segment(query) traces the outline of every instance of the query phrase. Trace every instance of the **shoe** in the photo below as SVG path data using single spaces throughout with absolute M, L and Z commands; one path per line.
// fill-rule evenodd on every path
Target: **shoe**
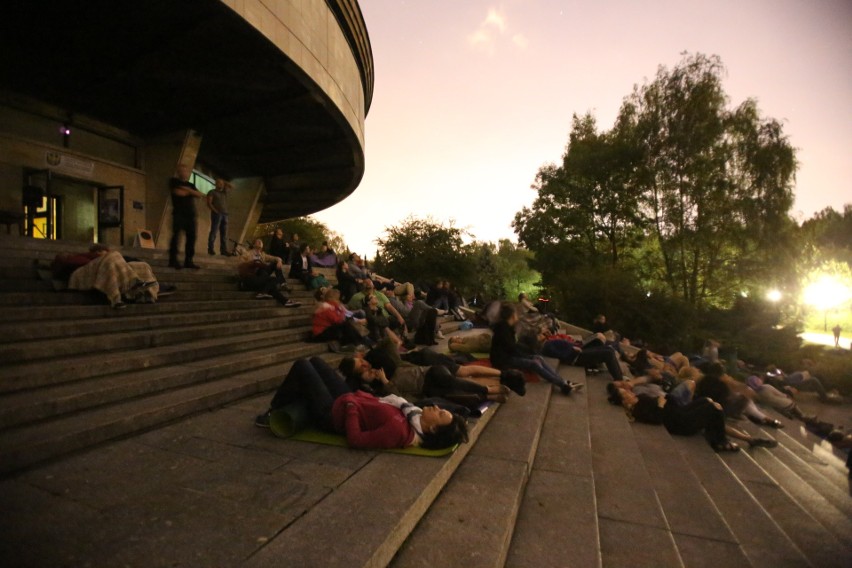
M 220 255 L 225 256 L 230 256 L 230 253 L 226 250 L 222 250 L 221 252 L 220 250 Z
M 201 269 L 201 266 L 195 264 L 191 262 L 189 263 L 185 263 L 184 267 L 188 269 Z
M 585 385 L 580 383 L 576 383 L 572 381 L 568 381 L 568 383 L 572 388 L 575 391 L 581 390 Z
M 436 333 L 435 337 L 438 339 L 444 339 L 445 337 L 443 333 L 439 330 Z
M 287 300 L 285 304 L 284 303 L 284 307 L 290 308 L 294 308 L 302 306 L 301 302 L 291 300 Z
M 112 308 L 115 309 L 123 309 L 127 308 L 127 304 L 123 302 L 116 302 L 118 303 L 112 305 Z
M 279 290 L 283 291 L 290 292 L 292 291 L 290 286 L 286 283 L 283 283 L 279 285 Z
M 175 260 L 173 260 L 168 263 L 169 268 L 170 267 L 179 270 L 183 268 L 184 267 Z
M 713 449 L 717 452 L 736 452 L 740 451 L 740 447 L 735 443 L 730 441 L 726 441 L 726 442 L 718 444 L 712 444 Z
M 560 392 L 564 395 L 570 395 L 574 389 L 572 385 L 569 383 L 565 383 L 558 388 L 560 388 Z
M 269 294 L 263 293 L 262 292 L 256 294 L 255 299 L 269 299 L 273 298 L 273 296 Z
M 208 250 L 208 254 L 211 255 L 215 255 L 216 253 L 212 250 Z
M 254 422 L 255 426 L 262 428 L 270 428 L 270 416 L 271 410 L 257 416 Z
M 751 447 L 763 447 L 772 448 L 777 446 L 778 444 L 776 440 L 765 438 L 753 438 L 748 442 Z
M 506 386 L 520 396 L 524 396 L 526 393 L 526 383 L 522 373 L 513 369 L 501 371 L 500 379 L 500 383 Z
M 769 426 L 776 429 L 780 429 L 784 427 L 783 423 L 777 420 L 773 419 L 769 419 L 763 424 Z

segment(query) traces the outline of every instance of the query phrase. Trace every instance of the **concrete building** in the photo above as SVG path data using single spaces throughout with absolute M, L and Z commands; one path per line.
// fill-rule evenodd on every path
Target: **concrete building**
M 167 248 L 171 233 L 168 181 L 179 164 L 192 165 L 199 189 L 208 190 L 216 176 L 231 180 L 235 188 L 230 197 L 230 238 L 240 240 L 257 224 L 313 213 L 343 200 L 358 186 L 364 171 L 364 120 L 370 106 L 373 86 L 373 62 L 369 37 L 357 0 L 93 0 L 65 1 L 33 0 L 4 5 L 0 28 L 0 230 L 25 232 L 35 237 L 131 245 L 143 229 L 153 234 L 157 248 Z M 199 203 L 199 254 L 209 227 L 207 208 Z

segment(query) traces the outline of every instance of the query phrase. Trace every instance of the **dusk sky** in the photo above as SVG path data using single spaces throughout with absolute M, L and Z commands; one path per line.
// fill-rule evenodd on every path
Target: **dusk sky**
M 762 114 L 782 121 L 799 160 L 793 214 L 800 221 L 829 205 L 839 210 L 852 200 L 852 5 L 849 0 L 606 0 L 595 2 L 544 0 L 360 0 L 371 41 L 375 65 L 375 93 L 366 122 L 366 172 L 358 189 L 344 202 L 313 216 L 344 237 L 350 249 L 372 256 L 385 229 L 412 215 L 465 228 L 480 241 L 516 240 L 510 224 L 516 212 L 533 201 L 536 193 L 530 188 L 541 165 L 560 161 L 568 139 L 572 114 L 594 113 L 600 129 L 610 129 L 624 97 L 637 85 L 653 79 L 659 65 L 674 67 L 684 52 L 720 55 L 728 73 L 723 83 L 732 107 L 754 97 Z

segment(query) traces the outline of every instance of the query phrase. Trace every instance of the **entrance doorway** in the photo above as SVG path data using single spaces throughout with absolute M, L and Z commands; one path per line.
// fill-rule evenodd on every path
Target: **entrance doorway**
M 25 234 L 31 237 L 51 240 L 63 239 L 87 242 L 103 242 L 107 239 L 124 244 L 123 214 L 124 204 L 124 186 L 106 186 L 95 182 L 58 175 L 49 170 L 30 170 L 24 172 L 24 183 L 23 200 L 25 219 Z

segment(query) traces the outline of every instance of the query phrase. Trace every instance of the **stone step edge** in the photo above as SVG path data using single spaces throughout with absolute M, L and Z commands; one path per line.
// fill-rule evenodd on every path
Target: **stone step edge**
M 186 362 L 186 355 L 193 351 L 193 357 L 206 357 L 207 350 L 220 348 L 224 345 L 240 347 L 229 352 L 234 354 L 244 351 L 243 347 L 253 345 L 266 346 L 285 337 L 294 339 L 293 343 L 303 342 L 299 337 L 307 331 L 297 328 L 286 330 L 268 330 L 241 335 L 236 339 L 230 336 L 200 339 L 179 344 L 170 344 L 129 351 L 116 351 L 104 354 L 82 354 L 64 358 L 58 362 L 54 361 L 27 363 L 4 368 L 4 381 L 0 381 L 0 395 L 33 390 L 70 382 L 108 375 L 114 372 L 125 372 L 135 365 L 146 366 L 151 359 L 158 359 L 160 363 L 150 368 L 173 365 L 177 362 Z M 53 373 L 55 365 L 62 363 L 66 364 L 64 376 Z M 96 370 L 95 374 L 81 374 L 75 369 Z M 29 378 L 24 384 L 13 384 L 13 380 L 24 383 L 23 378 Z M 74 373 L 68 373 L 69 365 L 73 365 Z
M 449 556 L 461 563 L 499 567 L 504 565 L 509 551 L 517 518 L 536 455 L 549 408 L 553 390 L 549 384 L 528 385 L 526 398 L 512 396 L 506 405 L 502 405 L 476 445 L 395 555 L 391 566 L 398 567 L 428 564 L 438 565 Z M 481 550 L 477 551 L 475 557 L 469 557 L 470 552 L 469 542 L 456 542 L 451 535 L 443 534 L 446 527 L 463 520 L 466 527 L 480 524 L 490 527 L 480 537 Z M 467 476 L 475 477 L 477 486 L 481 484 L 499 496 L 486 509 L 482 505 L 481 496 L 471 489 Z M 531 426 L 520 431 L 514 439 L 505 439 L 518 423 Z M 492 527 L 499 524 L 499 530 L 492 531 Z M 478 467 L 490 463 L 491 467 Z M 468 472 L 472 467 L 477 473 Z
M 7 362 L 24 363 L 36 360 L 58 360 L 75 355 L 103 351 L 122 351 L 142 349 L 169 344 L 180 343 L 192 338 L 209 338 L 255 331 L 267 331 L 275 329 L 309 328 L 310 322 L 301 317 L 295 318 L 268 317 L 260 319 L 199 325 L 178 326 L 155 330 L 144 330 L 102 334 L 77 338 L 66 338 L 48 339 L 38 343 L 17 343 L 0 345 L 0 354 Z M 43 357 L 45 352 L 52 352 L 54 356 L 47 358 Z M 107 340 L 107 344 L 98 344 L 98 338 Z
M 5 476 L 102 443 L 144 432 L 204 411 L 210 411 L 226 405 L 276 388 L 291 366 L 292 361 L 206 383 L 187 387 L 106 407 L 80 415 L 69 416 L 21 430 L 14 438 L 6 436 L 0 442 L 0 476 Z
M 120 373 L 66 383 L 29 392 L 12 400 L 8 397 L 0 398 L 0 432 L 12 432 L 16 429 L 45 420 L 55 419 L 67 415 L 89 411 L 105 406 L 195 384 L 217 380 L 241 373 L 258 370 L 302 357 L 320 355 L 326 351 L 323 345 L 303 343 L 282 345 L 277 349 L 268 347 L 241 352 L 237 361 L 232 353 L 200 361 L 195 360 L 179 365 L 155 367 L 136 372 Z

